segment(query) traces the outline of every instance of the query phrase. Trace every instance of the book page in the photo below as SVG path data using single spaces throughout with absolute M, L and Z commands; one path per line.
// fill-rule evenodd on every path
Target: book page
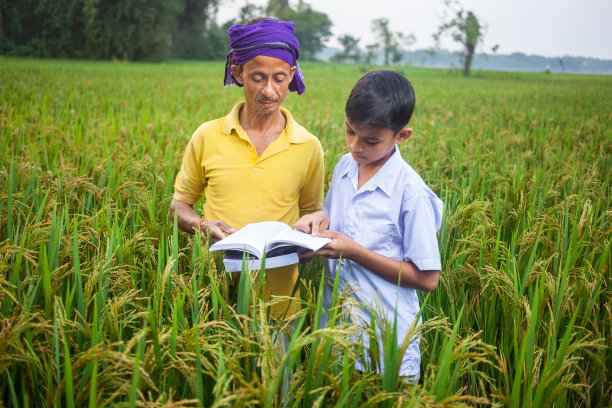
M 282 222 L 272 221 L 248 224 L 238 231 L 217 242 L 210 247 L 210 251 L 223 250 L 234 250 L 241 251 L 246 250 L 259 258 L 262 257 L 266 243 L 271 241 L 285 230 L 291 231 L 291 228 Z
M 266 258 L 266 268 L 274 268 L 298 263 L 299 259 L 297 253 L 290 253 L 277 256 L 276 257 Z M 243 262 L 243 255 L 240 253 L 227 253 L 223 260 L 226 273 L 227 272 L 238 272 L 242 270 Z M 246 266 L 248 270 L 259 270 L 261 267 L 261 259 L 253 258 L 252 257 L 247 259 Z
M 330 238 L 322 237 L 315 237 L 309 234 L 297 230 L 289 229 L 290 230 L 285 230 L 278 234 L 274 240 L 268 243 L 267 247 L 268 251 L 281 246 L 290 245 L 297 245 L 315 251 L 332 241 Z

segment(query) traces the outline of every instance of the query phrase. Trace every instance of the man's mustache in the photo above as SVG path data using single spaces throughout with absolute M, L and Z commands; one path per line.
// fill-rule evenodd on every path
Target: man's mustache
M 274 98 L 261 97 L 257 97 L 259 98 L 256 98 L 256 102 L 265 103 L 278 102 L 278 100 Z

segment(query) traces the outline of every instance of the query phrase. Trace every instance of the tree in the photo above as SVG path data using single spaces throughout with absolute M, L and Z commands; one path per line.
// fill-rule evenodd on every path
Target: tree
M 382 46 L 384 57 L 384 61 L 385 65 L 389 65 L 390 61 L 394 63 L 399 63 L 403 57 L 403 54 L 401 44 L 408 46 L 412 45 L 416 39 L 413 34 L 406 35 L 402 33 L 391 31 L 388 18 L 379 18 L 372 21 L 372 29 L 379 39 Z
M 398 40 L 399 46 L 393 50 L 393 63 L 400 63 L 404 56 L 403 47 L 408 48 L 413 45 L 416 40 L 416 38 L 413 33 L 406 35 L 402 33 L 396 33 Z M 400 46 L 402 45 L 405 47 Z
M 433 36 L 436 42 L 436 48 L 439 48 L 439 39 L 444 33 L 449 33 L 452 39 L 461 44 L 463 48 L 462 53 L 463 72 L 464 76 L 469 76 L 474 55 L 477 47 L 482 41 L 485 27 L 481 23 L 472 11 L 467 11 L 460 7 L 458 3 L 450 0 L 447 0 L 446 4 L 453 16 L 449 21 L 443 21 L 438 30 Z
M 389 58 L 393 49 L 397 47 L 395 39 L 392 32 L 389 28 L 389 20 L 385 18 L 379 18 L 372 21 L 372 29 L 373 31 L 381 41 L 383 50 L 384 58 L 384 64 L 389 66 Z
M 327 15 L 314 10 L 302 0 L 297 3 L 295 9 L 291 8 L 288 0 L 270 0 L 266 11 L 249 3 L 241 9 L 240 21 L 232 20 L 218 25 L 215 17 L 220 0 L 0 0 L 0 53 L 53 57 L 132 60 L 162 60 L 169 57 L 188 59 L 223 59 L 227 52 L 227 30 L 232 23 L 241 23 L 256 14 L 263 15 L 267 12 L 283 20 L 296 21 L 296 35 L 300 42 L 301 58 L 312 59 L 322 48 L 331 35 L 331 21 Z
M 366 52 L 365 57 L 364 59 L 367 64 L 371 64 L 380 48 L 378 44 L 369 44 L 367 45 L 366 46 Z
M 222 54 L 226 47 L 224 43 L 220 50 L 218 38 L 222 34 L 217 32 L 223 30 L 216 23 L 214 18 L 219 4 L 219 0 L 181 0 L 181 7 L 177 17 L 178 26 L 172 37 L 172 44 L 171 55 L 173 58 L 188 59 L 208 59 L 219 58 L 219 54 Z
M 285 14 L 292 11 L 289 5 L 289 0 L 269 0 L 267 8 L 267 12 L 270 13 L 278 18 L 282 18 Z
M 341 62 L 351 61 L 356 62 L 360 61 L 361 56 L 361 52 L 358 46 L 360 39 L 352 36 L 348 34 L 345 34 L 338 37 L 338 40 L 341 44 L 343 48 L 343 51 L 336 53 L 333 57 L 334 61 Z
M 2 31 L 0 51 L 15 54 L 55 57 L 134 60 L 163 60 L 169 56 L 179 58 L 222 58 L 227 48 L 227 34 L 215 23 L 214 18 L 219 0 L 24 0 L 12 1 L 0 0 Z
M 295 34 L 299 41 L 300 45 L 300 55 L 302 59 L 309 60 L 315 59 L 315 55 L 323 48 L 325 43 L 331 36 L 331 30 L 332 23 L 327 14 L 313 10 L 310 5 L 301 0 L 298 3 L 295 9 L 291 8 L 287 0 L 270 0 L 266 11 L 281 20 L 295 21 Z
M 182 0 L 22 0 L 15 3 L 3 3 L 9 5 L 6 10 L 7 26 L 2 39 L 2 51 L 13 53 L 53 57 L 138 60 L 161 60 L 167 57 L 172 38 L 177 26 L 177 17 Z
M 0 52 L 6 52 L 18 55 L 22 55 L 43 56 L 40 41 L 42 30 L 43 20 L 39 14 L 35 12 L 40 0 L 4 1 L 0 0 L 1 20 L 2 22 L 0 44 Z
M 14 7 L 14 1 L 4 0 L 0 2 L 0 43 L 2 43 L 3 39 L 3 16 L 5 12 Z
M 240 9 L 236 24 L 243 24 L 251 19 L 265 15 L 266 11 L 264 7 L 258 6 L 252 3 L 247 3 Z

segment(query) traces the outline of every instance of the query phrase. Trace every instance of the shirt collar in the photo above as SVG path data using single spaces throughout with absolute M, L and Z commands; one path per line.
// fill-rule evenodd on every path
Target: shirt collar
M 401 154 L 397 145 L 395 145 L 393 154 L 387 161 L 367 183 L 361 188 L 364 190 L 368 190 L 372 191 L 378 188 L 391 198 L 392 192 L 393 194 L 397 174 L 400 172 L 403 160 Z M 356 187 L 357 184 L 359 165 L 351 156 L 349 164 L 341 175 L 343 177 L 348 176 Z
M 288 136 L 289 142 L 296 144 L 309 142 L 311 138 L 305 128 L 300 125 L 296 122 L 291 114 L 287 109 L 280 107 L 280 111 L 286 117 L 286 123 L 285 130 Z M 225 118 L 222 131 L 225 134 L 229 135 L 240 126 L 239 117 L 239 112 L 246 103 L 243 101 L 236 104 L 231 111 Z

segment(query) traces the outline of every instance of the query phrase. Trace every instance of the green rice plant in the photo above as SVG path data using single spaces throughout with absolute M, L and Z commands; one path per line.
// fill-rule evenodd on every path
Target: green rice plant
M 350 324 L 351 288 L 324 282 L 320 259 L 302 265 L 294 297 L 300 305 L 297 316 L 274 319 L 269 310 L 284 299 L 263 300 L 267 274 L 242 271 L 236 281 L 226 274 L 219 256 L 208 252 L 208 242 L 202 234 L 190 237 L 180 232 L 166 216 L 175 179 L 189 135 L 203 122 L 223 115 L 242 98 L 241 90 L 217 85 L 219 62 L 125 63 L 1 58 L 0 69 L 0 310 L 0 404 L 11 406 L 108 406 L 112 405 L 243 406 L 507 406 L 604 407 L 612 405 L 612 387 L 607 368 L 612 365 L 611 340 L 610 210 L 612 201 L 611 80 L 605 76 L 480 72 L 472 78 L 457 78 L 439 70 L 397 66 L 414 84 L 418 102 L 411 124 L 413 136 L 399 147 L 403 156 L 446 204 L 439 240 L 443 268 L 438 289 L 421 299 L 423 326 L 414 326 L 405 336 L 421 338 L 422 374 L 419 384 L 401 388 L 394 371 L 357 373 L 356 361 L 377 362 L 381 343 L 386 367 L 392 367 L 409 343 L 393 346 L 393 322 L 376 322 L 365 332 Z M 336 162 L 345 153 L 343 108 L 350 89 L 371 66 L 305 63 L 309 92 L 299 97 L 290 94 L 284 104 L 296 119 L 320 139 L 325 152 L 326 188 Z M 328 311 L 322 305 L 324 285 L 331 284 L 334 297 Z M 287 334 L 286 350 L 281 350 L 276 339 L 281 331 Z M 370 336 L 368 348 L 358 341 L 360 335 Z M 204 198 L 193 207 L 200 212 Z
M 128 396 L 128 400 L 130 408 L 136 407 L 136 400 L 140 383 L 140 365 L 144 355 L 144 351 L 146 340 L 146 333 L 147 327 L 145 321 L 145 326 L 138 342 L 132 375 L 131 387 L 130 387 Z

